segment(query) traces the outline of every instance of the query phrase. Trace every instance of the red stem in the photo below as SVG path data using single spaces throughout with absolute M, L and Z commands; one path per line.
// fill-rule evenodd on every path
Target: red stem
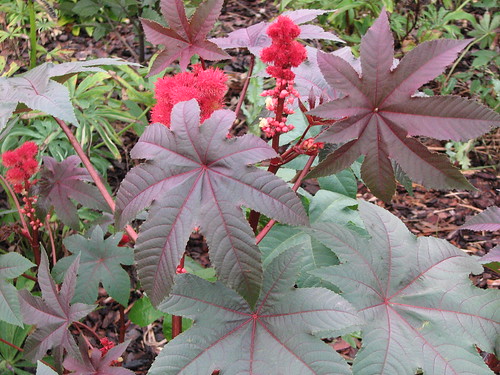
M 56 121 L 62 129 L 68 138 L 73 147 L 84 165 L 91 176 L 98 189 L 104 198 L 106 202 L 114 213 L 116 206 L 114 201 L 110 194 L 109 194 L 98 173 L 93 166 L 77 140 L 65 122 L 55 117 L 54 117 Z M 129 225 L 125 227 L 125 230 L 131 239 L 135 242 L 138 236 L 134 229 Z
M 172 318 L 172 339 L 174 339 L 174 338 L 182 333 L 182 317 L 173 315 Z
M 125 315 L 124 308 L 121 304 L 119 307 L 120 320 L 119 318 L 119 343 L 123 343 L 125 340 L 125 333 L 126 329 L 125 320 Z
M 53 265 L 55 265 L 57 261 L 55 243 L 54 238 L 50 225 L 50 215 L 47 215 L 45 221 L 45 227 L 48 232 L 51 246 L 51 250 L 52 258 Z
M 38 282 L 37 278 L 33 276 L 31 276 L 25 273 L 22 273 L 21 276 L 27 279 L 31 280 L 35 282 Z
M 88 331 L 96 338 L 98 342 L 100 342 L 100 338 L 94 330 L 85 324 L 78 321 L 73 322 L 73 324 L 74 324 L 83 328 L 84 328 Z
M 0 337 L 0 342 L 1 342 L 21 352 L 23 352 L 25 351 L 21 348 L 5 340 Z M 43 363 L 49 367 L 56 371 L 56 368 L 51 365 L 45 361 L 43 360 L 39 360 Z
M 86 336 L 84 335 L 82 331 L 78 325 L 75 325 L 75 327 L 78 331 L 80 335 L 81 336 L 82 336 L 86 343 L 88 347 L 89 348 L 93 348 L 92 344 L 90 342 Z
M 261 213 L 251 210 L 249 217 L 249 223 L 254 233 L 256 233 L 259 219 Z M 279 122 L 282 120 L 282 116 L 284 107 L 285 99 L 283 98 L 279 98 L 275 112 L 276 113 L 275 120 Z M 268 168 L 268 172 L 274 173 L 275 175 L 281 164 L 280 163 L 280 156 L 272 159 Z M 272 141 L 272 146 L 275 151 L 278 152 L 279 146 L 279 140 L 280 134 L 278 133 L 273 136 Z
M 200 62 L 203 70 L 206 70 L 207 69 L 206 66 L 205 60 L 200 56 Z
M 174 338 L 182 333 L 182 317 L 173 315 L 172 318 L 172 339 L 174 339 Z M 184 269 L 185 259 L 185 254 L 184 254 L 181 259 L 178 268 L 182 269 L 183 267 Z
M 25 237 L 27 237 L 31 242 L 31 239 L 29 229 L 22 213 L 21 212 L 21 207 L 17 198 L 17 197 L 10 184 L 1 174 L 0 178 L 8 190 L 10 194 L 13 199 L 16 206 L 16 208 L 19 214 L 21 223 L 26 233 Z
M 253 73 L 253 71 L 255 63 L 255 59 L 254 55 L 251 55 L 250 65 L 247 74 L 247 76 L 244 83 L 237 105 L 235 109 L 235 118 L 237 119 L 243 103 L 249 86 L 251 76 Z
M 292 190 L 296 192 L 300 186 L 304 178 L 307 174 L 308 173 L 310 168 L 316 157 L 316 155 L 311 155 L 306 163 L 306 164 L 297 179 L 292 188 Z M 267 224 L 262 230 L 256 237 L 256 244 L 259 244 L 262 240 L 267 234 L 269 232 L 276 222 L 276 220 L 272 219 L 274 220 L 270 220 Z

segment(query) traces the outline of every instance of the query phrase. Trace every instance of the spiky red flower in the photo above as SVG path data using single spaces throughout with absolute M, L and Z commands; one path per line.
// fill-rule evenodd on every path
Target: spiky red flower
M 203 121 L 209 117 L 214 111 L 223 107 L 224 103 L 223 101 L 227 88 L 226 82 L 227 78 L 223 71 L 219 69 L 209 68 L 205 70 L 199 65 L 195 65 L 192 72 L 183 72 L 170 77 L 166 77 L 158 79 L 155 84 L 155 96 L 157 103 L 152 110 L 151 121 L 161 123 L 169 127 L 170 125 L 170 117 L 173 106 L 179 102 L 196 99 L 201 108 L 201 120 Z
M 9 169 L 6 174 L 6 179 L 14 186 L 14 190 L 19 193 L 24 189 L 27 188 L 26 183 L 38 170 L 38 162 L 35 158 L 38 151 L 38 147 L 35 143 L 30 141 L 25 143 L 15 150 L 7 151 L 2 155 L 2 164 Z
M 297 67 L 305 60 L 307 55 L 305 47 L 295 40 L 300 34 L 301 30 L 289 17 L 283 16 L 279 16 L 277 20 L 267 28 L 267 34 L 272 38 L 272 45 L 262 50 L 261 57 L 263 62 L 275 64 L 267 68 L 267 72 L 273 77 L 288 80 L 294 80 L 295 74 L 291 71 L 291 67 Z

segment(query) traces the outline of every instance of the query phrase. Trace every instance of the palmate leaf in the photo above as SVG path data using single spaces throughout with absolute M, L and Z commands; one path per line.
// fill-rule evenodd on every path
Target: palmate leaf
M 77 256 L 80 256 L 80 264 L 73 301 L 90 304 L 94 303 L 97 298 L 98 292 L 98 287 L 100 282 L 111 297 L 124 306 L 127 306 L 130 293 L 130 279 L 128 274 L 120 265 L 133 265 L 133 251 L 131 248 L 118 246 L 122 235 L 118 234 L 104 239 L 104 234 L 101 228 L 98 226 L 91 231 L 90 238 L 86 238 L 80 235 L 74 235 L 64 239 L 64 245 L 73 255 L 60 259 L 53 270 L 53 273 L 60 274 L 64 273 Z
M 72 62 L 60 64 L 45 63 L 21 75 L 8 78 L 0 77 L 0 130 L 2 130 L 19 103 L 23 103 L 28 107 L 34 110 L 38 110 L 59 118 L 62 120 L 78 125 L 75 115 L 73 107 L 70 101 L 69 91 L 65 86 L 50 78 L 65 76 L 85 71 L 103 71 L 98 65 L 138 65 L 118 59 L 112 58 L 102 58 L 93 60 L 81 62 Z
M 41 170 L 41 177 L 38 184 L 39 192 L 38 206 L 46 211 L 52 206 L 62 222 L 77 231 L 79 227 L 79 220 L 76 206 L 72 203 L 71 198 L 87 207 L 104 211 L 109 212 L 109 208 L 99 191 L 96 187 L 85 182 L 93 180 L 86 169 L 76 167 L 82 162 L 78 156 L 73 155 L 59 163 L 54 159 L 47 156 L 43 157 L 43 166 Z
M 254 310 L 236 293 L 219 282 L 213 284 L 190 274 L 179 275 L 170 298 L 158 306 L 162 311 L 177 315 L 182 315 L 194 320 L 192 328 L 168 343 L 159 354 L 149 371 L 150 375 L 188 374 L 209 375 L 216 369 L 225 375 L 248 374 L 326 375 L 352 373 L 346 363 L 332 348 L 317 337 L 329 337 L 354 330 L 360 321 L 350 305 L 340 296 L 324 288 L 314 288 L 298 289 L 293 287 L 301 261 L 300 246 L 278 256 L 266 269 L 261 293 Z
M 200 109 L 195 99 L 179 103 L 172 109 L 171 130 L 160 124 L 149 125 L 130 154 L 133 158 L 148 159 L 146 163 L 132 169 L 123 180 L 117 195 L 117 223 L 120 227 L 135 217 L 138 212 L 151 205 L 148 219 L 141 229 L 135 251 L 139 277 L 153 304 L 158 305 L 168 294 L 172 286 L 176 268 L 184 251 L 189 236 L 195 226 L 199 226 L 209 245 L 210 255 L 220 280 L 243 295 L 252 304 L 257 299 L 262 275 L 260 256 L 252 231 L 241 210 L 241 206 L 252 208 L 281 222 L 296 225 L 307 224 L 307 217 L 299 199 L 286 183 L 272 174 L 249 165 L 276 156 L 275 151 L 262 140 L 252 135 L 227 139 L 228 132 L 234 120 L 234 113 L 228 110 L 215 111 L 200 127 Z
M 500 207 L 495 206 L 491 206 L 481 213 L 472 217 L 467 219 L 465 223 L 459 229 L 466 229 L 478 231 L 495 231 L 500 230 Z
M 259 244 L 262 255 L 264 269 L 280 254 L 293 247 L 300 246 L 303 251 L 301 259 L 302 266 L 296 284 L 300 287 L 313 287 L 320 286 L 330 288 L 331 284 L 309 273 L 309 271 L 322 267 L 338 264 L 338 259 L 335 254 L 312 236 L 303 228 L 276 224 Z M 309 217 L 311 225 L 321 222 L 331 222 L 342 225 L 358 226 L 357 230 L 361 231 L 362 223 L 357 210 L 351 209 L 358 204 L 356 200 L 334 192 L 323 190 L 319 190 L 311 200 L 309 207 Z
M 391 160 L 395 161 L 411 179 L 430 188 L 468 188 L 472 187 L 457 169 L 453 167 L 444 155 L 429 152 L 421 143 L 410 137 L 418 135 L 442 139 L 463 140 L 476 137 L 487 132 L 492 128 L 500 125 L 500 116 L 486 107 L 464 98 L 449 96 L 427 97 L 412 97 L 418 88 L 441 73 L 456 57 L 457 53 L 468 44 L 471 40 L 436 40 L 423 43 L 408 53 L 393 70 L 393 40 L 385 10 L 362 39 L 360 53 L 362 76 L 357 73 L 347 61 L 330 54 L 320 54 L 317 61 L 326 80 L 332 87 L 343 92 L 346 96 L 340 99 L 331 101 L 311 111 L 315 115 L 332 119 L 344 119 L 336 123 L 320 136 L 317 140 L 343 145 L 327 157 L 309 175 L 317 177 L 335 173 L 349 166 L 361 155 L 365 155 L 361 170 L 363 180 L 376 196 L 386 201 L 390 200 L 396 188 Z
M 273 22 L 261 22 L 246 28 L 239 29 L 230 33 L 227 37 L 209 39 L 214 43 L 223 49 L 236 48 L 246 47 L 254 56 L 258 57 L 263 49 L 271 45 L 271 39 L 266 33 L 267 29 Z M 290 18 L 295 24 L 299 25 L 301 32 L 298 38 L 303 39 L 325 39 L 340 42 L 344 42 L 334 34 L 329 32 L 325 32 L 321 27 L 313 25 L 301 25 L 304 23 L 312 21 L 319 15 L 329 12 L 328 10 L 321 10 L 304 9 L 300 10 L 285 12 L 282 15 Z
M 111 365 L 115 361 L 123 354 L 130 342 L 131 341 L 126 341 L 112 348 L 103 356 L 99 349 L 93 348 L 89 352 L 86 344 L 80 343 L 79 347 L 80 351 L 75 353 L 77 355 L 68 355 L 65 359 L 63 364 L 65 369 L 69 370 L 73 375 L 132 375 L 135 373 L 125 368 Z
M 7 254 L 0 255 L 0 320 L 22 327 L 22 322 L 19 302 L 16 288 L 5 280 L 12 279 L 17 277 L 30 268 L 34 266 L 33 263 L 19 254 L 15 253 L 9 253 Z
M 166 48 L 158 55 L 151 68 L 150 75 L 158 74 L 176 60 L 178 60 L 182 70 L 186 70 L 192 56 L 197 54 L 204 59 L 209 60 L 220 60 L 230 58 L 227 54 L 214 43 L 207 40 L 207 35 L 213 27 L 222 7 L 223 0 L 207 0 L 199 5 L 190 20 L 187 19 L 183 1 L 181 0 L 161 0 L 160 4 L 162 13 L 170 28 L 165 27 L 154 21 L 146 19 L 141 19 L 142 24 L 147 40 L 155 45 L 162 44 Z
M 493 352 L 495 345 L 495 340 L 500 333 L 500 294 L 495 290 L 484 290 L 473 287 L 468 277 L 470 273 L 482 273 L 482 267 L 473 259 L 446 241 L 429 237 L 414 237 L 400 220 L 382 208 L 365 202 L 360 202 L 360 211 L 366 227 L 371 236 L 370 240 L 361 238 L 344 227 L 329 223 L 315 224 L 311 231 L 316 238 L 335 252 L 343 264 L 315 271 L 312 273 L 340 287 L 343 296 L 355 306 L 366 322 L 363 328 L 363 347 L 356 357 L 352 371 L 357 375 L 383 374 L 388 375 L 414 374 L 420 367 L 426 375 L 461 374 L 476 375 L 491 374 L 476 350 L 475 345 L 486 351 Z
M 37 363 L 37 368 L 36 375 L 57 375 L 57 372 L 55 371 L 51 368 L 43 363 L 39 361 Z
M 27 338 L 24 348 L 24 355 L 26 359 L 33 361 L 41 359 L 49 349 L 54 349 L 56 353 L 55 357 L 60 360 L 64 349 L 76 346 L 68 328 L 72 323 L 82 318 L 94 310 L 95 306 L 79 303 L 71 304 L 75 289 L 79 260 L 78 256 L 69 268 L 59 292 L 50 274 L 46 252 L 41 251 L 41 260 L 38 272 L 38 281 L 43 297 L 36 297 L 26 290 L 20 290 L 19 295 L 24 323 L 36 325 L 36 330 Z

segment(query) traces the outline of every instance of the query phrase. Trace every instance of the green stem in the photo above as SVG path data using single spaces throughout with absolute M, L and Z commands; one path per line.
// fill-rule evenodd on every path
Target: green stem
M 36 28 L 36 16 L 34 4 L 34 0 L 28 0 L 28 6 L 30 25 L 30 30 L 29 34 L 30 40 L 30 63 L 29 67 L 31 69 L 35 68 L 36 64 L 37 41 Z
M 0 337 L 0 342 L 1 342 L 19 351 L 19 352 L 23 352 L 25 351 L 21 348 L 1 338 Z M 45 361 L 43 360 L 39 360 L 43 363 L 54 370 L 56 370 L 54 367 Z
M 470 1 L 471 0 L 467 0 L 459 6 L 455 11 L 459 11 L 465 7 Z
M 474 42 L 469 44 L 463 51 L 459 57 L 452 66 L 443 84 L 443 86 L 445 86 L 449 80 L 454 71 L 460 62 L 469 51 L 472 47 L 475 44 L 479 42 L 487 36 L 489 35 L 485 34 L 479 38 L 474 41 Z

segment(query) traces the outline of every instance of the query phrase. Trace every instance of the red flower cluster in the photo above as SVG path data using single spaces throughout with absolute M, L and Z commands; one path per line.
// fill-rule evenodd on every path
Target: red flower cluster
M 24 190 L 29 188 L 29 180 L 38 170 L 38 163 L 35 157 L 38 152 L 38 146 L 33 142 L 25 142 L 23 145 L 16 149 L 11 151 L 6 151 L 2 156 L 2 162 L 5 167 L 9 168 L 6 174 L 6 178 L 14 187 L 15 192 L 20 193 Z
M 316 155 L 319 151 L 319 150 L 324 148 L 324 143 L 322 142 L 315 142 L 315 138 L 309 138 L 305 140 L 300 144 L 301 145 L 295 146 L 295 151 L 299 153 L 300 154 L 304 154 L 312 156 L 312 155 Z
M 107 354 L 107 352 L 115 346 L 114 342 L 113 342 L 106 337 L 100 339 L 100 342 L 103 347 L 98 350 L 102 353 L 101 355 L 103 356 Z
M 294 39 L 299 36 L 301 29 L 289 18 L 285 16 L 280 16 L 267 30 L 267 34 L 272 38 L 272 45 L 261 52 L 261 57 L 264 62 L 275 64 L 266 68 L 268 73 L 276 79 L 276 87 L 271 90 L 266 90 L 260 95 L 269 97 L 266 101 L 266 107 L 271 111 L 275 112 L 277 118 L 273 119 L 272 117 L 261 119 L 260 126 L 267 137 L 272 137 L 276 134 L 285 133 L 294 129 L 294 126 L 286 123 L 286 115 L 294 113 L 293 109 L 290 107 L 293 103 L 295 98 L 299 98 L 299 93 L 293 88 L 295 75 L 290 68 L 299 66 L 306 58 L 306 48 Z
M 298 67 L 306 58 L 306 50 L 304 46 L 295 40 L 300 35 L 301 29 L 288 17 L 284 16 L 280 16 L 273 24 L 268 27 L 267 34 L 272 38 L 272 45 L 262 50 L 261 55 L 262 62 L 273 63 L 275 66 L 270 66 L 266 69 L 269 74 L 274 77 L 290 81 L 295 78 L 295 74 L 291 71 L 291 67 Z
M 201 108 L 201 121 L 207 119 L 214 111 L 223 107 L 223 101 L 227 88 L 226 82 L 227 78 L 223 71 L 219 69 L 209 68 L 205 70 L 199 65 L 195 65 L 192 72 L 183 72 L 170 77 L 166 77 L 158 79 L 155 84 L 155 97 L 158 103 L 152 108 L 151 122 L 158 122 L 170 127 L 170 117 L 173 106 L 179 102 L 196 99 Z

